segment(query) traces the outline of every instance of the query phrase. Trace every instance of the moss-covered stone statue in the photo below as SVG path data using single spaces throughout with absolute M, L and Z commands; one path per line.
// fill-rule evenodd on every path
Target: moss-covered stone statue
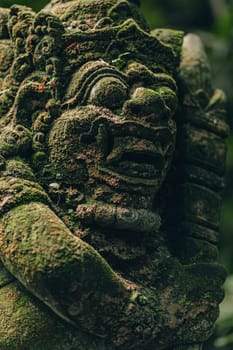
M 225 270 L 216 263 L 219 222 L 219 208 L 223 183 L 225 149 L 224 140 L 228 132 L 224 109 L 225 99 L 222 91 L 213 89 L 208 63 L 199 38 L 191 34 L 184 37 L 182 32 L 161 29 L 151 32 L 139 12 L 138 1 L 114 0 L 54 0 L 39 14 L 24 6 L 12 6 L 10 10 L 1 9 L 0 20 L 0 302 L 0 350 L 144 350 L 199 349 L 211 333 L 218 314 L 218 305 L 223 296 L 221 287 L 225 277 Z

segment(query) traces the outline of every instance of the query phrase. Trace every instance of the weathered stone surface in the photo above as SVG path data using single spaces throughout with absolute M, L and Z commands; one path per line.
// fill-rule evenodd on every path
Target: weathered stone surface
M 225 154 L 224 140 L 229 130 L 225 121 L 224 94 L 212 88 L 208 62 L 199 39 L 191 34 L 183 39 L 183 32 L 159 29 L 151 32 L 140 14 L 137 1 L 111 0 L 54 0 L 38 15 L 27 7 L 14 5 L 10 10 L 1 9 L 0 19 L 0 259 L 0 350 L 99 350 L 198 349 L 211 333 L 218 314 L 218 305 L 222 298 L 221 286 L 225 277 L 224 269 L 216 264 L 219 211 L 223 181 Z

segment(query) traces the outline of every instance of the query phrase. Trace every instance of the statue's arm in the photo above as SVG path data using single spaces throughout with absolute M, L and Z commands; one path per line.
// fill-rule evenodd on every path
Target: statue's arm
M 96 336 L 103 338 L 110 344 L 122 345 L 122 349 L 128 349 L 128 345 L 144 343 L 144 326 L 145 319 L 160 331 L 160 322 L 163 311 L 156 308 L 157 302 L 157 294 L 153 291 L 145 290 L 138 285 L 122 278 L 115 273 L 108 264 L 91 246 L 72 234 L 66 226 L 50 207 L 49 199 L 41 186 L 35 182 L 30 168 L 22 161 L 13 159 L 6 162 L 0 178 L 0 205 L 1 209 L 0 222 L 0 258 L 6 267 L 25 287 L 46 304 L 57 314 L 66 321 Z
M 111 308 L 119 309 L 124 299 L 123 286 L 117 276 L 103 258 L 90 246 L 72 234 L 66 226 L 50 208 L 48 196 L 40 185 L 35 182 L 32 172 L 26 163 L 20 160 L 11 159 L 6 161 L 1 172 L 0 185 L 0 257 L 5 266 L 23 285 L 64 319 L 73 324 L 80 320 L 88 330 L 94 333 L 105 334 L 106 330 L 101 328 L 101 321 L 111 312 Z M 88 313 L 88 309 L 94 311 Z
M 34 107 L 43 109 L 48 96 L 47 89 L 39 92 L 40 83 L 36 82 L 20 85 L 27 74 L 18 67 L 28 67 L 26 63 L 22 65 L 20 60 L 27 59 L 28 55 L 20 55 L 16 50 L 16 58 L 10 69 L 10 74 L 18 89 L 14 107 L 9 111 L 10 106 L 0 110 L 0 248 L 0 259 L 4 265 L 25 287 L 46 304 L 59 316 L 76 326 L 80 325 L 89 332 L 101 336 L 109 336 L 110 332 L 115 336 L 113 328 L 118 329 L 120 325 L 120 320 L 129 302 L 132 291 L 118 276 L 104 259 L 89 245 L 73 235 L 69 229 L 53 211 L 49 198 L 43 188 L 38 184 L 30 167 L 23 159 L 28 159 L 31 151 L 32 141 L 31 131 L 24 126 L 28 126 L 28 119 L 34 112 Z M 30 27 L 31 19 L 31 12 L 27 10 L 28 22 L 23 21 L 22 25 L 25 30 Z M 17 35 L 18 31 L 13 31 L 14 27 L 12 21 L 11 34 L 17 48 Z M 28 93 L 30 97 L 30 104 L 28 104 L 26 114 L 24 108 Z M 20 12 L 21 8 L 17 6 L 12 9 L 12 14 Z M 32 99 L 36 93 L 36 101 L 34 105 Z M 14 76 L 19 71 L 20 76 Z M 3 28 L 0 23 L 0 31 Z

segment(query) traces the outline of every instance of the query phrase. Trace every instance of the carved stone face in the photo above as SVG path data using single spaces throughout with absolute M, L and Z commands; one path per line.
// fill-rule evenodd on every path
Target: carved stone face
M 173 154 L 176 130 L 174 121 L 169 116 L 174 113 L 165 104 L 165 100 L 156 87 L 151 86 L 157 82 L 156 75 L 141 64 L 131 64 L 124 75 L 117 69 L 102 61 L 93 61 L 82 66 L 74 76 L 68 88 L 67 96 L 74 96 L 68 99 L 67 106 L 75 101 L 78 106 L 63 113 L 53 126 L 49 138 L 50 156 L 51 162 L 66 184 L 84 186 L 88 196 L 95 200 L 118 205 L 152 209 L 153 197 L 160 187 L 166 175 Z M 170 103 L 175 103 L 176 97 L 175 92 L 163 85 L 164 93 Z M 146 74 L 151 78 L 151 84 L 139 80 L 143 78 L 146 80 Z M 130 81 L 130 75 L 135 75 L 134 82 Z
M 176 137 L 176 126 L 173 118 L 177 105 L 177 87 L 171 73 L 175 65 L 176 55 L 158 39 L 142 29 L 148 29 L 139 14 L 137 6 L 126 1 L 82 2 L 55 3 L 50 9 L 61 17 L 67 34 L 65 38 L 65 50 L 68 69 L 65 92 L 62 97 L 62 112 L 55 119 L 46 135 L 49 153 L 48 163 L 55 175 L 51 182 L 56 181 L 59 189 L 50 189 L 51 196 L 66 213 L 73 211 L 76 215 L 75 222 L 82 222 L 84 232 L 77 229 L 76 233 L 97 249 L 114 267 L 118 268 L 116 261 L 127 262 L 132 265 L 136 258 L 143 260 L 148 253 L 142 242 L 149 236 L 154 236 L 154 245 L 163 247 L 164 234 L 159 239 L 156 233 L 160 226 L 160 217 L 154 207 L 154 200 L 162 185 L 169 169 L 173 156 Z M 135 232 L 135 238 L 139 233 L 144 235 L 141 243 L 138 237 L 132 241 L 129 232 Z M 95 234 L 86 234 L 86 229 L 91 227 Z M 171 60 L 166 63 L 163 58 L 168 54 Z M 159 47 L 160 56 L 155 56 Z M 133 246 L 127 242 L 128 236 Z M 83 27 L 88 22 L 90 27 Z M 140 51 L 146 44 L 147 48 Z

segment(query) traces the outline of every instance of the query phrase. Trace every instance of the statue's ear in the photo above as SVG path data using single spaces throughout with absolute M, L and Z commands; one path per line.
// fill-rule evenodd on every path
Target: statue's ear
M 14 118 L 16 123 L 24 126 L 30 129 L 32 125 L 32 116 L 35 111 L 40 110 L 44 110 L 47 103 L 51 98 L 51 93 L 47 86 L 46 86 L 44 82 L 41 83 L 37 82 L 27 82 L 21 86 L 18 92 L 15 100 L 14 109 Z

